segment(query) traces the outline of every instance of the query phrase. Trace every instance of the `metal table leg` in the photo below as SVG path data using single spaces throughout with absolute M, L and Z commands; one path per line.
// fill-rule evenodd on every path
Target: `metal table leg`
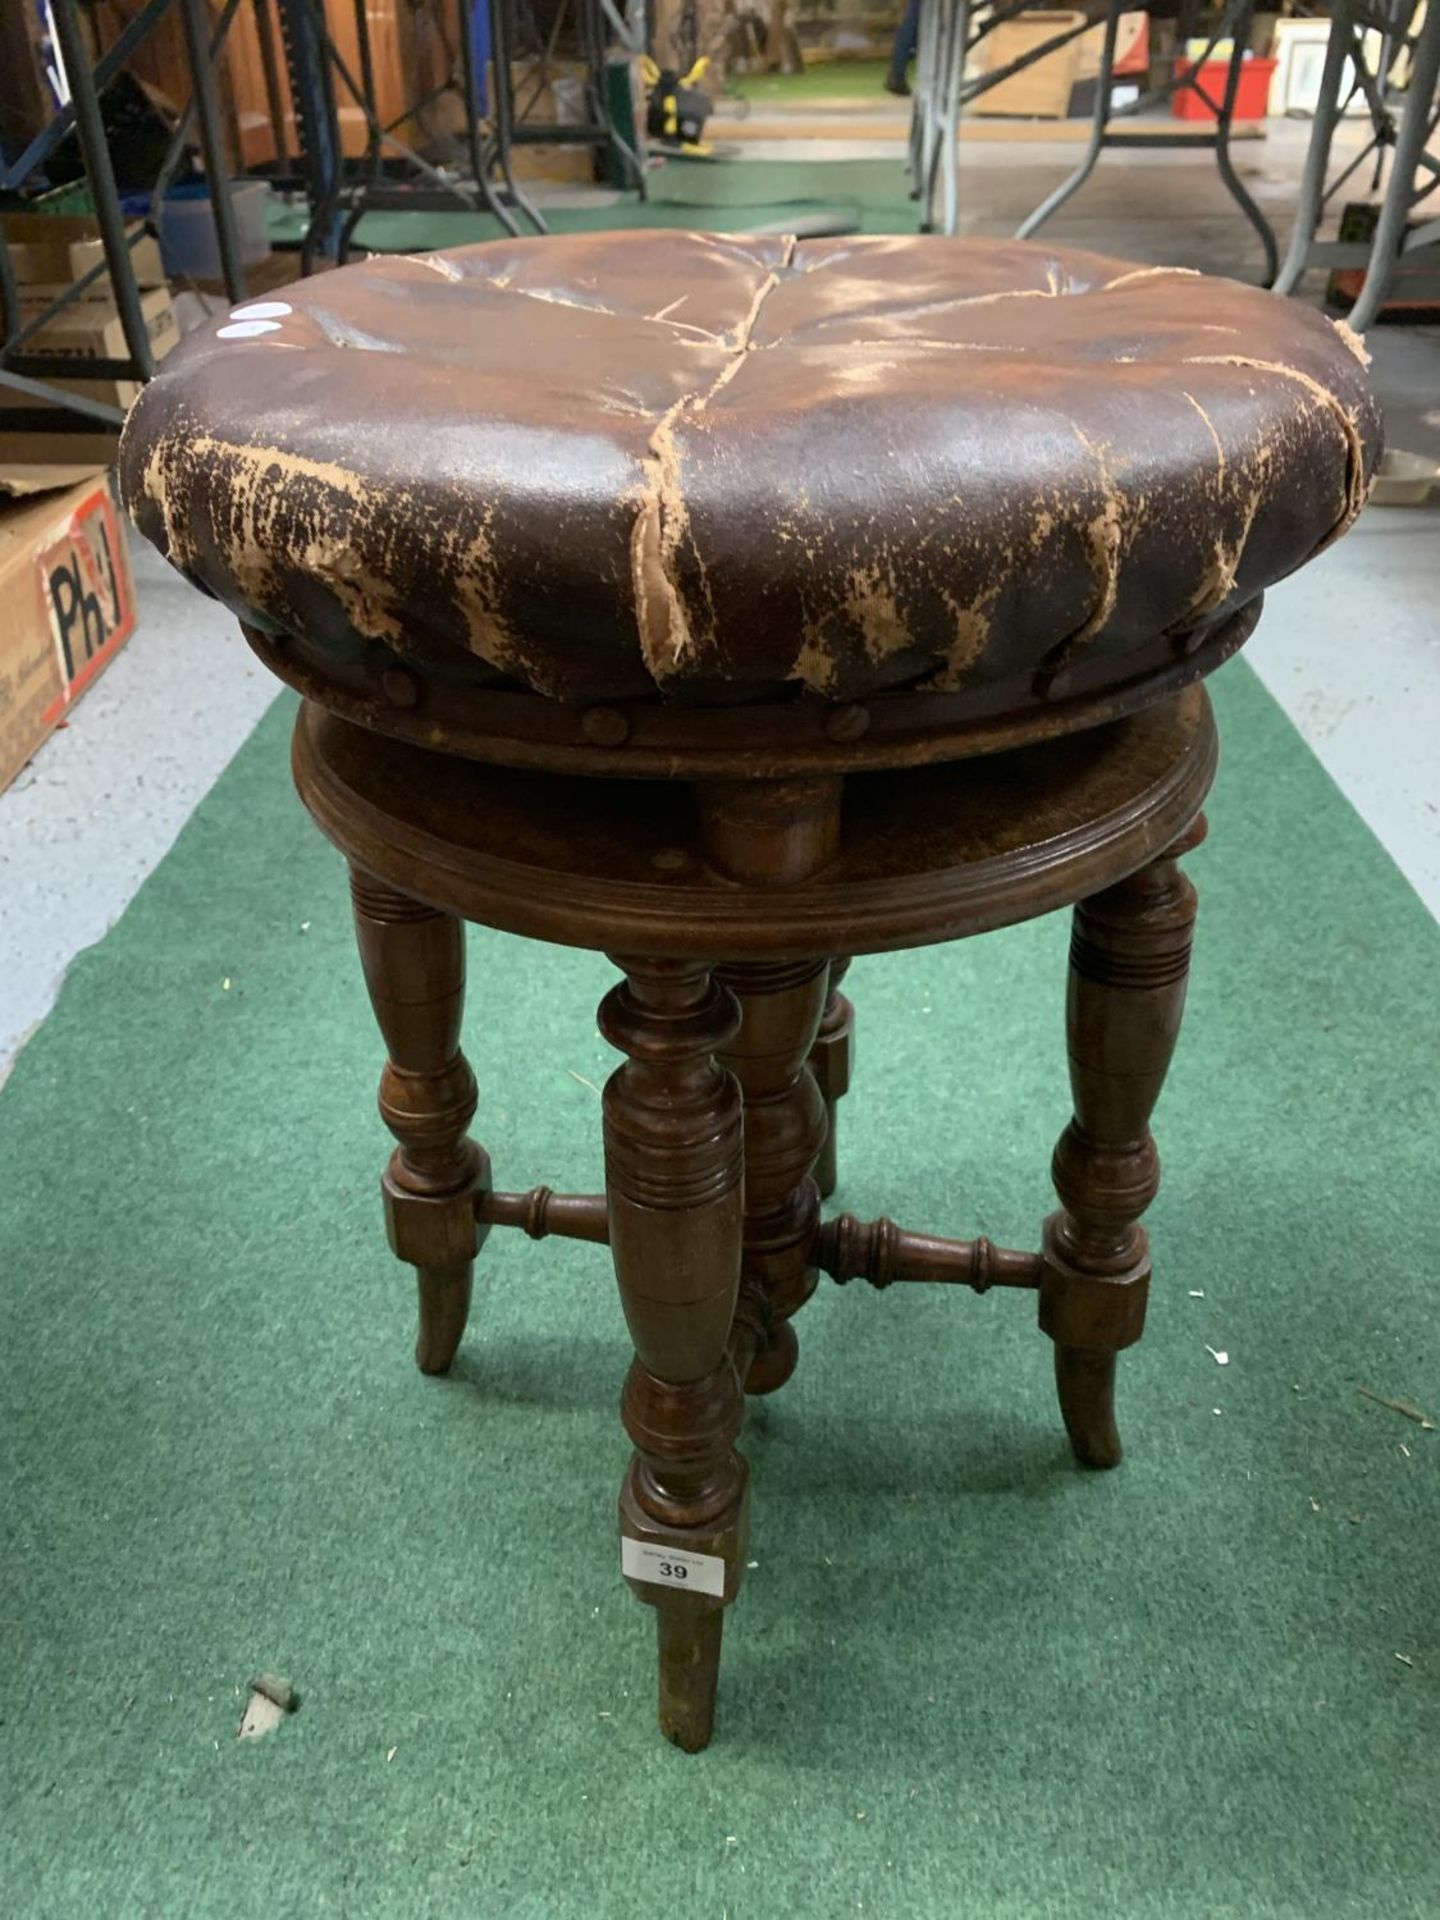
M 1285 263 L 1274 285 L 1278 294 L 1294 293 L 1308 269 L 1363 264 L 1366 278 L 1348 319 L 1359 332 L 1373 323 L 1385 301 L 1400 259 L 1440 246 L 1440 222 L 1407 235 L 1407 223 L 1414 204 L 1440 180 L 1440 163 L 1426 152 L 1440 117 L 1436 94 L 1440 73 L 1440 6 L 1431 3 L 1423 16 L 1417 0 L 1336 0 L 1315 121 Z M 1393 148 L 1388 179 L 1374 233 L 1368 243 L 1321 241 L 1316 237 L 1327 203 L 1373 152 L 1381 164 L 1386 146 Z M 1356 92 L 1363 93 L 1370 114 L 1372 137 L 1327 186 L 1333 140 L 1345 108 Z M 1405 54 L 1410 62 L 1409 82 L 1398 123 L 1388 104 L 1389 76 Z M 1367 30 L 1382 34 L 1381 54 L 1372 70 L 1364 41 Z M 1349 92 L 1341 99 L 1346 60 L 1355 74 Z
M 941 42 L 942 82 L 936 128 L 936 151 L 942 195 L 941 231 L 950 236 L 957 234 L 959 222 L 959 128 L 966 56 L 970 39 L 970 0 L 946 0 L 946 28 Z M 930 204 L 933 210 L 933 176 Z
M 1016 237 L 1029 238 L 1088 181 L 1102 151 L 1108 147 L 1211 148 L 1223 184 L 1260 239 L 1265 258 L 1265 285 L 1274 281 L 1279 251 L 1273 230 L 1235 171 L 1229 148 L 1235 103 L 1252 30 L 1254 0 L 1228 0 L 1223 13 L 1210 29 L 1206 51 L 1187 76 L 1175 76 L 1116 114 L 1111 109 L 1110 100 L 1119 18 L 1126 0 L 1106 0 L 1105 25 L 1091 133 L 1078 167 L 1019 226 Z M 1142 130 L 1128 132 L 1111 126 L 1112 120 L 1124 120 L 1170 99 L 1176 92 L 1187 89 L 1196 92 L 1215 116 L 1213 132 Z M 1227 35 L 1233 42 L 1222 99 L 1214 101 L 1197 77 L 1211 50 Z M 1181 12 L 1178 38 L 1183 40 L 1197 10 L 1193 2 Z
M 1344 66 L 1355 37 L 1346 0 L 1335 0 L 1313 125 L 1300 185 L 1296 213 L 1285 260 L 1274 281 L 1273 290 L 1280 295 L 1293 292 L 1305 272 L 1309 250 L 1316 236 L 1325 198 L 1324 188 L 1334 134 L 1342 116 L 1340 89 Z
M 917 33 L 916 66 L 906 164 L 911 198 L 921 199 L 928 176 L 939 73 L 939 53 L 945 0 L 923 0 Z
M 1233 49 L 1227 71 L 1225 91 L 1217 121 L 1214 147 L 1217 169 L 1226 188 L 1260 239 L 1265 259 L 1263 286 L 1273 285 L 1278 267 L 1278 244 L 1273 228 L 1239 178 L 1231 158 L 1229 144 L 1234 111 L 1246 51 L 1253 31 L 1254 0 L 1247 0 L 1237 11 L 1233 31 Z
M 932 0 L 935 20 L 932 62 L 912 123 L 913 180 L 918 176 L 918 193 L 912 184 L 912 196 L 922 200 L 921 231 L 934 231 L 937 186 L 941 201 L 939 229 L 953 236 L 959 225 L 959 125 L 963 104 L 1087 31 L 1104 0 L 1084 0 L 1084 10 L 1078 24 L 1070 24 L 1015 59 L 972 80 L 966 77 L 967 60 L 978 44 L 998 26 L 1023 14 L 1029 0 L 992 0 L 983 8 L 966 0 Z
M 1374 321 L 1384 303 L 1405 245 L 1407 218 L 1415 197 L 1415 176 L 1435 124 L 1435 97 L 1440 68 L 1440 4 L 1430 0 L 1418 43 L 1413 52 L 1409 86 L 1391 164 L 1390 176 L 1373 239 L 1370 260 L 1361 292 L 1349 316 L 1349 324 L 1363 333 Z M 1429 234 L 1415 237 L 1423 245 Z
M 1106 143 L 1105 139 L 1109 118 L 1109 101 L 1119 24 L 1120 6 L 1110 6 L 1106 16 L 1090 136 L 1080 161 L 1072 172 L 1017 228 L 1016 238 L 1027 239 L 1084 185 L 1093 170 Z

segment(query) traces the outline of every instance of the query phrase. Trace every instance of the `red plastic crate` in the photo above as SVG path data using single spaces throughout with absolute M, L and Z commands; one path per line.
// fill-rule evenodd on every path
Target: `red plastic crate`
M 1253 57 L 1243 63 L 1235 101 L 1234 121 L 1254 121 L 1266 118 L 1271 79 L 1278 62 L 1274 57 Z M 1195 91 L 1185 87 L 1171 96 L 1172 114 L 1179 119 L 1213 123 L 1217 117 Z M 1224 99 L 1229 61 L 1209 61 L 1200 65 L 1198 78 L 1208 93 L 1218 102 Z M 1174 69 L 1177 76 L 1194 72 L 1194 63 L 1177 58 Z

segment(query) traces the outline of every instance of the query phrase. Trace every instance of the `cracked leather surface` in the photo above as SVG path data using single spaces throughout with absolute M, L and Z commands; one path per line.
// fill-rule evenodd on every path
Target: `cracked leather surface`
M 958 691 L 1093 653 L 1112 656 L 1227 615 L 1338 536 L 1360 510 L 1380 447 L 1380 422 L 1356 338 L 1309 309 L 1226 280 L 1034 245 L 921 237 L 817 240 L 631 232 L 486 244 L 443 254 L 373 260 L 300 284 L 186 340 L 136 402 L 122 442 L 122 487 L 137 525 L 170 559 L 256 626 L 347 650 L 375 643 L 453 676 L 499 678 L 572 703 L 653 694 L 700 702 L 762 697 L 798 683 L 836 699 L 899 686 Z

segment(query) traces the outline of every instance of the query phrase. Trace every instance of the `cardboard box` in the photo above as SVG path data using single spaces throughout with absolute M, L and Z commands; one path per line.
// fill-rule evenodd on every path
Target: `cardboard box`
M 973 114 L 1057 118 L 1066 118 L 1081 56 L 1080 39 L 1077 35 L 999 83 L 977 94 L 966 110 Z M 1077 11 L 1029 12 L 1003 22 L 984 37 L 975 53 L 978 70 L 985 74 L 999 70 L 1068 29 L 1083 25 L 1086 15 Z
M 544 76 L 536 86 L 530 65 L 512 65 L 512 91 L 519 123 L 528 129 L 546 123 L 575 124 L 589 118 L 582 93 L 588 68 L 577 62 L 552 58 L 545 65 Z M 595 153 L 606 145 L 602 138 L 594 147 L 586 144 L 564 145 L 517 143 L 511 149 L 512 166 L 516 179 L 592 184 L 595 178 Z M 437 125 L 463 139 L 463 113 L 457 94 L 437 103 Z M 485 73 L 486 98 L 495 98 L 494 65 L 488 62 Z
M 76 360 L 129 357 L 122 323 L 110 301 L 81 298 L 62 310 L 25 343 L 28 351 L 73 355 Z M 179 332 L 168 288 L 163 286 L 141 293 L 140 305 L 152 351 L 158 362 L 178 343 Z M 126 410 L 140 392 L 140 382 L 67 378 L 51 380 L 51 384 Z M 45 303 L 46 294 L 33 289 L 21 294 L 22 319 L 38 312 Z M 49 404 L 35 400 L 33 406 Z
M 0 791 L 7 786 L 128 639 L 135 622 L 134 589 L 119 511 L 107 473 L 93 473 L 60 491 L 32 492 L 33 488 L 68 476 L 55 470 L 0 472 L 0 489 L 29 495 L 0 502 Z
M 52 432 L 17 431 L 7 425 L 6 415 L 0 410 L 0 509 L 6 497 L 43 489 L 16 485 L 17 477 L 53 471 L 61 477 L 46 485 L 72 484 L 85 475 L 95 473 L 115 463 L 121 430 L 105 428 L 97 422 L 82 424 L 78 431 L 65 431 L 59 426 Z
M 68 286 L 105 259 L 97 222 L 92 216 L 7 212 L 0 216 L 16 280 L 23 285 Z M 148 234 L 130 246 L 131 260 L 138 287 L 146 290 L 166 286 L 158 242 Z M 99 294 L 113 299 L 113 290 L 107 269 L 93 284 Z M 139 222 L 126 229 L 128 238 L 140 231 Z
M 1125 11 L 1119 16 L 1112 73 L 1116 76 L 1145 76 L 1148 72 L 1150 54 L 1149 15 L 1143 11 Z M 1105 27 L 1102 21 L 1078 38 L 1079 56 L 1075 76 L 1076 83 L 1096 78 L 1099 74 Z

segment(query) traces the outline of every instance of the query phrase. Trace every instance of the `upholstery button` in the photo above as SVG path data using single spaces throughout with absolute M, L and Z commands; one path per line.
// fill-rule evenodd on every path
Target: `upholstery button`
M 857 741 L 868 732 L 871 722 L 870 710 L 862 704 L 852 703 L 829 709 L 824 716 L 823 727 L 828 738 L 834 742 L 844 744 Z
M 625 742 L 630 733 L 630 723 L 626 715 L 617 708 L 600 706 L 589 709 L 581 717 L 581 731 L 589 741 L 600 746 L 617 747 Z
M 394 706 L 402 708 L 414 708 L 420 701 L 422 690 L 421 683 L 415 674 L 402 667 L 393 666 L 384 670 L 381 675 L 381 688 L 387 700 Z

